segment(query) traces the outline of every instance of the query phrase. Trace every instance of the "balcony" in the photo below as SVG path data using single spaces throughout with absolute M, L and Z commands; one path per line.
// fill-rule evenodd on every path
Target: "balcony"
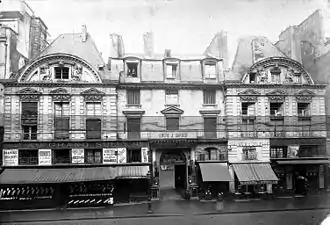
M 207 154 L 201 154 L 196 156 L 196 161 L 204 162 L 213 161 L 224 161 L 228 160 L 228 156 L 227 152 L 220 152 L 219 150 L 218 154 L 211 155 Z
M 307 146 L 303 149 L 299 149 L 299 148 L 292 150 L 287 147 L 271 147 L 270 156 L 271 159 L 275 159 L 292 158 L 314 158 L 326 156 L 326 151 L 323 149 L 318 149 L 318 147 L 316 146 Z

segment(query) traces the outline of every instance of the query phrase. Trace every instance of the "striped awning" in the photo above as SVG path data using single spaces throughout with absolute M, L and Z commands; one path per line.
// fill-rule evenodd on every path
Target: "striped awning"
M 149 170 L 149 166 L 119 166 L 121 167 L 117 167 L 117 179 L 132 179 L 147 178 L 147 175 Z
M 225 182 L 232 181 L 231 176 L 230 176 L 227 163 L 200 163 L 199 165 L 201 172 L 203 181 L 206 182 L 223 181 Z
M 110 180 L 116 178 L 117 172 L 116 168 L 112 167 L 95 167 L 91 168 L 48 168 L 28 169 L 24 168 L 6 169 L 0 174 L 0 184 L 20 184 L 53 183 L 65 183 L 76 182 L 93 181 L 97 181 Z
M 233 164 L 233 167 L 239 181 L 241 185 L 260 184 L 272 184 L 277 183 L 278 179 L 271 167 L 270 164 L 266 163 L 248 163 L 244 164 Z

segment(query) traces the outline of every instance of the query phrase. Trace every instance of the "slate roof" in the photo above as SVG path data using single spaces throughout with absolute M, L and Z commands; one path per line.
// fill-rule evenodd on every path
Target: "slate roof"
M 263 53 L 265 58 L 272 57 L 286 57 L 284 53 L 279 50 L 268 38 L 260 36 L 247 36 L 240 38 L 238 44 L 236 53 L 234 61 L 233 60 L 232 70 L 225 79 L 230 80 L 240 80 L 245 74 L 250 67 L 254 64 L 253 62 L 253 58 L 252 41 L 257 38 L 262 38 L 267 41 L 266 42 Z

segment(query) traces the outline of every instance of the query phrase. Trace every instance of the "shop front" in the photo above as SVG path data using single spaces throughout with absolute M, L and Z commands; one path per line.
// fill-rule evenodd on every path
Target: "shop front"
M 272 167 L 279 178 L 278 184 L 274 186 L 274 193 L 278 196 L 296 194 L 318 193 L 320 191 L 327 189 L 328 185 L 327 178 L 329 161 L 325 153 L 325 140 L 320 138 L 308 138 L 304 139 L 287 139 L 279 140 L 281 139 L 271 140 L 271 155 Z
M 249 163 L 233 163 L 231 166 L 234 172 L 235 186 L 235 197 L 240 198 L 262 198 L 272 194 L 272 185 L 277 183 L 278 179 L 271 167 L 269 163 L 259 162 L 251 162 Z
M 111 205 L 115 203 L 140 201 L 142 199 L 147 200 L 149 189 L 148 182 L 149 178 L 147 175 L 150 170 L 150 152 L 147 142 L 67 142 L 18 143 L 5 143 L 3 152 L 4 166 L 4 172 L 1 174 L 0 183 L 3 189 L 2 199 L 7 204 L 1 204 L 5 207 L 17 207 L 12 201 L 25 199 L 25 204 L 20 204 L 20 207 L 27 208 L 31 202 L 31 206 L 44 208 L 51 207 L 77 207 L 107 205 Z M 12 182 L 7 178 L 14 175 L 9 174 L 13 172 L 22 171 L 27 172 L 25 181 L 15 180 Z M 35 197 L 30 196 L 31 192 L 25 196 L 21 196 L 23 192 L 25 194 L 33 187 L 33 190 L 39 190 Z M 51 189 L 53 194 L 49 194 Z M 18 192 L 20 197 L 16 197 Z M 13 192 L 12 189 L 17 191 Z

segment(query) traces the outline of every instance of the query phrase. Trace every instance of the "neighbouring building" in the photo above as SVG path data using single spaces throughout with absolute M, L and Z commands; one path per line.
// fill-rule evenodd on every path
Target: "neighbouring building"
M 323 190 L 328 186 L 326 179 L 328 160 L 326 155 L 325 92 L 326 85 L 315 84 L 312 77 L 299 62 L 287 57 L 265 37 L 245 37 L 240 40 L 231 76 L 226 83 L 226 108 L 228 139 L 228 158 L 230 165 L 230 171 L 234 180 L 231 184 L 231 191 L 248 194 L 266 191 L 270 193 L 274 192 L 278 195 L 286 194 L 298 189 L 300 176 L 307 177 L 312 191 Z
M 118 81 L 118 77 L 109 71 L 87 30 L 86 26 L 82 26 L 82 33 L 70 34 L 62 34 L 37 57 L 26 66 L 15 78 L 4 81 L 4 128 L 5 132 L 2 153 L 4 170 L 0 176 L 1 190 L 2 194 L 1 207 L 26 207 L 33 205 L 39 207 L 52 207 L 64 204 L 70 206 L 92 206 L 113 204 L 112 195 L 115 202 L 135 196 L 123 189 L 132 178 L 139 178 L 146 189 L 142 191 L 147 192 L 148 183 L 147 176 L 149 169 L 149 156 L 144 155 L 140 162 L 133 158 L 136 154 L 130 155 L 125 148 L 140 147 L 139 153 L 147 154 L 148 145 L 141 145 L 138 141 L 129 143 L 117 142 L 117 97 L 116 88 Z
M 225 115 L 223 84 L 225 78 L 223 65 L 227 58 L 221 58 L 226 55 L 226 36 L 223 32 L 216 35 L 204 55 L 194 56 L 184 56 L 173 53 L 168 49 L 162 54 L 154 54 L 153 49 L 153 33 L 145 33 L 144 38 L 144 54 L 130 54 L 124 53 L 123 42 L 119 35 L 113 34 L 112 39 L 113 47 L 111 59 L 111 72 L 119 75 L 118 96 L 118 136 L 119 140 L 143 141 L 149 144 L 152 157 L 154 181 L 152 188 L 153 192 L 153 198 L 159 198 L 164 199 L 173 197 L 175 188 L 180 194 L 189 191 L 193 197 L 197 197 L 197 187 L 213 185 L 213 194 L 221 188 L 227 193 L 230 179 L 227 162 L 227 142 L 224 119 Z M 140 160 L 140 153 L 134 153 L 137 149 L 128 149 L 132 155 L 136 154 L 136 160 Z M 219 40 L 223 41 L 223 45 L 219 45 Z M 224 176 L 217 176 L 220 172 Z M 219 180 L 223 185 L 218 185 Z
M 14 75 L 26 64 L 28 60 L 33 58 L 39 54 L 47 45 L 47 38 L 48 36 L 47 27 L 44 23 L 41 18 L 35 16 L 32 10 L 25 1 L 19 0 L 9 0 L 1 3 L 0 22 L 0 74 L 0 79 L 7 79 Z

